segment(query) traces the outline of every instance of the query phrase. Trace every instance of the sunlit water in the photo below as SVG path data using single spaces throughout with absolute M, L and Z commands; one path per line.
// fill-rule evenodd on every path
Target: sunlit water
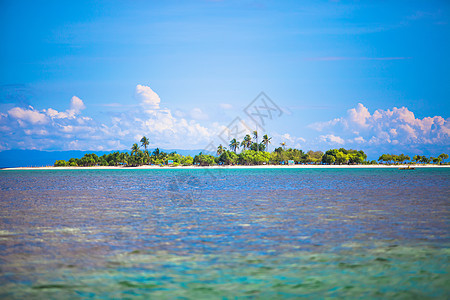
M 88 170 L 22 171 L 0 171 L 0 298 L 32 299 L 65 298 L 232 298 L 324 298 L 329 297 L 352 298 L 397 298 L 401 299 L 448 298 L 450 294 L 449 259 L 450 249 L 449 219 L 450 169 L 435 168 L 404 171 L 394 169 L 288 169 L 224 170 Z

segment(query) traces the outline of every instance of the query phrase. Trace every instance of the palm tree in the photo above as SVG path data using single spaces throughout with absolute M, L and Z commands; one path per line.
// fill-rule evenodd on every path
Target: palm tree
M 144 153 L 144 157 L 146 162 L 144 163 L 148 164 L 149 162 L 149 160 L 150 156 L 148 150 L 147 152 L 147 147 L 149 144 L 149 139 L 146 137 L 144 135 L 140 141 L 142 145 L 145 149 Z
M 226 148 L 224 147 L 220 144 L 217 149 L 217 155 L 219 156 L 224 152 Z
M 240 146 L 240 144 L 235 138 L 231 140 L 229 145 L 230 149 L 234 151 L 236 153 L 237 150 Z
M 284 142 L 283 141 L 280 145 L 284 148 L 282 149 L 285 150 L 286 143 Z
M 258 133 L 255 129 L 255 131 L 253 131 L 253 136 L 255 139 L 257 146 L 257 151 L 259 151 L 258 140 Z
M 273 138 L 267 136 L 269 135 L 265 134 L 263 137 L 262 143 L 265 144 L 266 151 L 268 152 L 268 144 L 269 144 L 271 139 Z
M 136 153 L 138 153 L 140 147 L 139 146 L 137 143 L 134 143 L 132 146 L 131 151 L 132 149 L 131 154 L 132 155 Z
M 149 146 L 149 141 L 147 137 L 143 136 L 141 140 L 139 141 L 142 143 L 142 147 L 143 145 L 146 151 L 147 149 L 148 144 Z
M 158 160 L 159 158 L 161 153 L 159 148 L 157 148 L 153 151 L 152 155 L 155 156 Z
M 128 158 L 129 156 L 128 152 L 123 152 L 119 154 L 118 159 L 120 163 L 124 165 L 127 164 Z
M 251 136 L 248 133 L 244 138 L 242 142 L 241 141 L 241 145 L 244 147 L 244 151 L 246 148 L 250 149 L 252 142 Z
M 443 162 L 450 157 L 448 156 L 450 155 L 443 153 L 441 154 L 437 157 L 441 158 L 442 163 Z

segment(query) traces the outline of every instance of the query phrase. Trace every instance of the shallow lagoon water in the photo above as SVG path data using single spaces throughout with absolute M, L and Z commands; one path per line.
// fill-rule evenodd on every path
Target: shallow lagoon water
M 446 168 L 427 168 L 410 171 L 367 169 L 242 169 L 100 170 L 0 171 L 0 298 L 7 298 L 178 298 L 317 298 L 397 298 L 402 299 L 447 298 L 450 293 L 449 261 L 450 247 L 449 216 L 450 170 Z

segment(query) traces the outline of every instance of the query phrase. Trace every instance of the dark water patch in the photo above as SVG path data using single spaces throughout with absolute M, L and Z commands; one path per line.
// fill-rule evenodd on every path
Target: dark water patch
M 64 284 L 45 284 L 43 285 L 34 286 L 31 288 L 36 289 L 69 289 L 80 288 L 80 286 L 76 286 Z
M 151 289 L 160 288 L 160 286 L 156 284 L 148 283 L 135 283 L 128 281 L 120 281 L 119 284 L 120 285 L 125 287 L 143 289 Z

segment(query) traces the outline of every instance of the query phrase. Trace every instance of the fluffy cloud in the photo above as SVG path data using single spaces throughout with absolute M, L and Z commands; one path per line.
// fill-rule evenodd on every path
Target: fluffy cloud
M 47 114 L 51 119 L 72 119 L 76 118 L 76 116 L 80 114 L 83 109 L 85 109 L 85 106 L 82 100 L 76 96 L 73 96 L 70 101 L 70 109 L 69 109 L 64 112 L 58 112 L 57 110 L 50 108 L 46 110 L 44 108 L 43 112 Z
M 82 100 L 79 98 L 75 96 L 74 95 L 71 99 L 70 104 L 70 112 L 73 112 L 73 114 L 78 114 L 82 111 L 81 110 L 85 109 L 85 106 Z
M 292 145 L 297 144 L 300 142 L 302 142 L 302 143 L 306 141 L 304 138 L 300 137 L 295 137 L 288 133 L 284 133 L 286 134 L 282 134 L 280 137 L 284 142 L 288 142 L 292 144 Z M 300 147 L 294 146 L 298 148 Z
M 159 109 L 159 106 L 161 101 L 159 96 L 148 86 L 138 84 L 136 87 L 135 92 L 135 97 L 140 103 L 144 109 L 149 110 Z
M 345 144 L 364 143 L 376 145 L 386 144 L 397 145 L 412 145 L 429 144 L 450 145 L 450 119 L 445 119 L 441 116 L 427 117 L 420 119 L 415 117 L 414 113 L 405 107 L 384 110 L 378 109 L 372 115 L 369 111 L 363 104 L 359 103 L 356 108 L 349 109 L 346 116 L 328 121 L 311 124 L 309 127 L 321 132 L 328 133 L 319 137 L 320 140 L 341 145 Z
M 33 124 L 44 124 L 48 123 L 48 119 L 44 114 L 37 111 L 31 106 L 27 107 L 29 108 L 24 109 L 19 107 L 15 107 L 11 109 L 8 111 L 8 115 L 12 118 L 18 121 L 18 122 L 21 126 L 25 126 L 25 122 L 27 122 Z
M 26 149 L 75 149 L 68 146 L 74 138 L 86 141 L 92 140 L 95 132 L 97 131 L 97 125 L 90 117 L 78 116 L 85 107 L 84 103 L 80 98 L 73 96 L 70 100 L 69 108 L 62 113 L 52 108 L 37 110 L 30 106 L 26 108 L 15 107 L 10 110 L 0 118 L 0 144 L 3 149 L 19 148 Z
M 84 141 L 86 145 L 90 144 L 92 146 L 84 149 L 97 149 L 98 147 L 92 145 L 98 130 L 98 125 L 91 118 L 80 115 L 85 106 L 83 102 L 80 98 L 73 96 L 70 101 L 69 109 L 61 112 L 51 108 L 38 110 L 30 106 L 26 108 L 16 107 L 9 110 L 6 114 L 2 114 L 0 120 L 0 145 L 2 149 L 12 149 L 16 148 L 27 149 L 82 149 L 80 148 L 73 148 L 69 146 L 73 139 Z
M 329 134 L 327 135 L 323 135 L 319 136 L 319 140 L 323 142 L 324 142 L 331 144 L 335 144 L 342 145 L 346 142 L 341 137 L 333 135 L 334 134 Z
M 192 119 L 199 120 L 206 120 L 208 119 L 208 115 L 205 113 L 199 108 L 194 108 L 190 111 L 190 115 Z
M 288 148 L 295 148 L 300 149 L 304 147 L 307 141 L 303 138 L 294 136 L 288 133 L 280 134 L 276 132 L 275 132 L 271 135 L 272 139 L 269 145 L 271 145 L 275 148 L 280 147 L 282 143 L 285 143 L 285 147 Z M 262 136 L 258 139 L 262 140 Z M 269 147 L 271 150 L 270 146 Z
M 216 123 L 209 127 L 203 126 L 195 120 L 188 120 L 181 117 L 173 116 L 171 109 L 161 109 L 157 110 L 146 110 L 139 113 L 135 112 L 125 112 L 113 118 L 113 123 L 109 126 L 104 125 L 102 129 L 103 135 L 114 137 L 120 137 L 125 140 L 129 137 L 133 137 L 134 141 L 140 139 L 144 134 L 149 138 L 151 147 L 180 148 L 202 148 L 208 144 L 217 134 L 220 128 Z M 132 143 L 131 139 L 128 143 Z
M 350 121 L 357 124 L 359 126 L 364 127 L 368 127 L 367 121 L 370 117 L 371 116 L 367 108 L 365 107 L 360 103 L 358 103 L 357 108 L 353 108 L 348 110 L 348 116 Z
M 161 102 L 160 98 L 149 86 L 137 85 L 135 91 L 138 105 L 130 106 L 128 110 L 123 110 L 119 113 L 111 113 L 106 121 L 100 122 L 82 114 L 85 104 L 80 98 L 73 96 L 70 100 L 69 108 L 64 111 L 58 111 L 52 108 L 37 110 L 32 107 L 25 108 L 15 107 L 4 113 L 0 113 L 0 147 L 4 149 L 19 148 L 49 150 L 55 149 L 76 150 L 110 150 L 127 149 L 144 135 L 150 138 L 150 147 L 197 149 L 205 147 L 217 134 L 221 128 L 218 124 L 214 123 L 207 127 L 200 124 L 197 120 L 207 120 L 207 115 L 199 108 L 193 109 L 189 115 L 194 119 L 187 119 L 178 114 L 173 115 L 170 109 L 160 107 Z

